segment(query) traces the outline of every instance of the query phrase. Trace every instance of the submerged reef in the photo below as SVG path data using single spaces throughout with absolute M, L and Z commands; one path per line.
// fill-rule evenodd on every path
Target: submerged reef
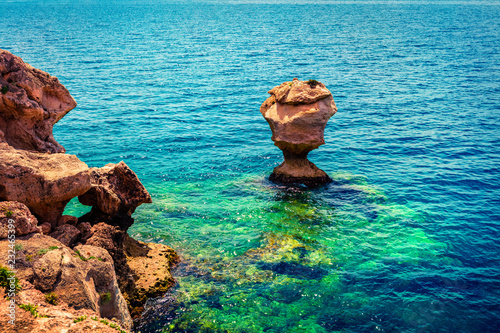
M 198 180 L 179 184 L 173 181 L 159 183 L 155 193 L 165 192 L 153 204 L 141 207 L 141 216 L 131 228 L 132 233 L 167 241 L 182 252 L 183 261 L 173 271 L 178 283 L 166 295 L 147 302 L 145 314 L 137 324 L 137 332 L 344 332 L 373 332 L 378 324 L 388 331 L 411 327 L 413 318 L 404 315 L 403 298 L 394 298 L 387 302 L 387 292 L 404 290 L 409 282 L 403 272 L 419 271 L 423 265 L 447 265 L 452 260 L 442 255 L 446 245 L 432 238 L 419 227 L 426 217 L 408 206 L 395 203 L 363 176 L 335 172 L 327 189 L 308 189 L 301 186 L 283 186 L 267 181 L 263 174 L 236 178 Z M 409 293 L 420 300 L 413 305 L 416 311 L 423 314 L 437 298 L 423 289 L 412 289 Z M 162 222 L 170 227 L 157 231 Z
M 324 84 L 314 80 L 304 81 L 294 79 L 290 82 L 285 82 L 269 91 L 270 96 L 261 106 L 260 111 L 268 123 L 273 133 L 272 138 L 276 146 L 283 151 L 284 161 L 280 166 L 276 167 L 270 177 L 272 181 L 284 184 L 302 183 L 308 186 L 314 186 L 331 182 L 331 178 L 323 171 L 307 159 L 307 154 L 324 143 L 324 131 L 327 121 L 338 111 L 331 93 Z
M 16 332 L 26 326 L 38 332 L 66 330 L 71 333 L 95 330 L 99 332 L 113 332 L 133 329 L 133 317 L 139 317 L 148 298 L 162 295 L 175 283 L 169 270 L 179 260 L 174 250 L 165 245 L 143 243 L 128 237 L 127 230 L 134 222 L 132 215 L 139 204 L 152 202 L 151 197 L 134 172 L 123 162 L 107 165 L 101 168 L 90 168 L 75 156 L 66 154 L 63 146 L 56 142 L 52 135 L 53 125 L 77 105 L 65 87 L 54 77 L 25 63 L 22 59 L 5 50 L 0 50 L 0 264 L 2 271 L 15 270 L 20 289 L 14 300 L 23 302 L 34 316 L 31 320 L 19 320 L 13 328 Z M 67 203 L 76 197 L 84 205 L 93 207 L 90 212 L 80 217 L 63 214 Z M 12 222 L 14 226 L 16 245 L 14 249 L 9 238 Z M 1 327 L 7 327 L 8 315 L 1 315 Z M 154 268 L 154 277 L 146 272 L 148 266 Z M 16 263 L 9 266 L 12 261 L 12 252 Z

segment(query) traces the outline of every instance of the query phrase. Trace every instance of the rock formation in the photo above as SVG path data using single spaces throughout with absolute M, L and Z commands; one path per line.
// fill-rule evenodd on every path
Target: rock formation
M 66 88 L 54 77 L 43 71 L 34 68 L 9 52 L 0 49 L 0 139 L 6 142 L 14 148 L 53 153 L 62 153 L 66 150 L 55 141 L 52 132 L 53 125 L 77 105 Z
M 119 289 L 115 273 L 113 260 L 105 249 L 88 245 L 76 247 L 74 251 L 51 237 L 40 234 L 32 234 L 16 238 L 16 244 L 19 249 L 16 255 L 18 262 L 16 276 L 20 279 L 28 281 L 38 290 L 47 293 L 53 293 L 57 295 L 57 299 L 64 302 L 73 309 L 86 309 L 93 310 L 97 316 L 117 319 L 121 326 L 128 330 L 132 328 L 132 320 L 125 301 Z M 2 264 L 6 262 L 9 247 L 8 239 L 0 240 L 0 260 Z
M 123 162 L 99 168 L 90 168 L 75 156 L 66 154 L 64 148 L 55 141 L 52 135 L 52 126 L 77 104 L 56 78 L 25 63 L 20 58 L 0 49 L 0 266 L 8 266 L 7 247 L 11 244 L 7 238 L 10 218 L 15 220 L 16 242 L 16 275 L 24 289 L 15 297 L 40 306 L 53 324 L 39 318 L 30 322 L 23 321 L 23 326 L 36 326 L 32 331 L 43 332 L 56 331 L 81 332 L 86 331 L 109 332 L 100 322 L 81 324 L 72 320 L 79 318 L 77 310 L 81 313 L 116 320 L 123 328 L 130 329 L 132 324 L 129 308 L 133 309 L 134 317 L 140 316 L 144 303 L 148 298 L 163 295 L 174 282 L 169 270 L 179 259 L 172 249 L 163 245 L 141 243 L 129 237 L 126 231 L 133 222 L 132 214 L 140 204 L 152 202 L 151 197 L 134 172 Z M 79 218 L 62 214 L 67 203 L 77 196 L 83 204 L 92 206 L 92 211 Z M 48 308 L 39 304 L 40 293 L 57 293 L 64 307 Z M 7 316 L 0 320 L 0 328 L 6 327 Z
M 109 224 L 118 225 L 122 230 L 126 231 L 133 221 L 131 216 L 137 207 L 143 203 L 152 203 L 151 197 L 140 181 L 137 176 L 123 161 L 117 164 L 109 164 L 101 168 L 93 168 L 90 173 L 92 187 L 85 193 L 79 196 L 79 200 L 82 204 L 94 207 L 92 211 L 80 219 L 83 221 L 103 221 Z
M 28 234 L 41 232 L 41 228 L 37 227 L 38 221 L 31 213 L 26 205 L 18 202 L 12 201 L 5 201 L 0 203 L 0 240 L 8 237 L 9 224 L 9 220 L 15 221 L 14 225 L 15 235 L 17 237 Z
M 317 148 L 324 143 L 324 130 L 329 118 L 335 114 L 337 110 L 331 92 L 321 83 L 313 80 L 301 81 L 295 79 L 290 82 L 285 82 L 269 91 L 270 96 L 261 106 L 260 111 L 269 124 L 273 134 L 272 139 L 277 147 L 283 151 L 284 161 L 280 166 L 276 167 L 271 175 L 270 180 L 285 184 L 294 183 L 301 183 L 312 186 L 328 183 L 332 180 L 324 171 L 318 168 L 311 162 L 307 158 L 308 153 L 312 150 Z
M 62 215 L 67 202 L 73 198 L 83 194 L 91 188 L 89 169 L 87 165 L 73 155 L 63 154 L 46 154 L 15 149 L 6 143 L 0 143 L 0 200 L 18 201 L 24 203 L 35 215 L 41 224 L 47 222 L 51 223 L 52 228 L 56 227 L 59 219 Z

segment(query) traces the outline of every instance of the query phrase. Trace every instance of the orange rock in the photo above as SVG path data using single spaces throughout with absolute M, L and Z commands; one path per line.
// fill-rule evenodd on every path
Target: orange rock
M 57 153 L 65 153 L 65 148 L 54 140 L 52 129 L 55 123 L 71 110 L 76 107 L 76 103 L 66 88 L 54 77 L 45 72 L 26 64 L 23 60 L 7 51 L 0 49 L 0 140 L 5 141 L 15 148 L 40 152 Z
M 261 105 L 260 112 L 269 124 L 273 134 L 272 139 L 283 152 L 285 161 L 275 169 L 269 179 L 281 183 L 303 183 L 307 185 L 319 185 L 331 181 L 330 177 L 322 170 L 318 168 L 307 159 L 307 154 L 312 150 L 317 148 L 324 143 L 324 130 L 329 118 L 335 114 L 337 109 L 330 91 L 321 83 L 313 80 L 301 81 L 295 79 L 290 82 L 285 82 L 269 91 L 270 97 Z

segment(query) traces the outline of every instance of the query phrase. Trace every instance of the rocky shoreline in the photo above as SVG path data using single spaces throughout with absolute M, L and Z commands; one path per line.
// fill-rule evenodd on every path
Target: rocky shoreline
M 0 267 L 2 269 L 0 294 L 0 332 L 105 332 L 130 331 L 133 327 L 133 320 L 140 317 L 147 298 L 162 296 L 175 282 L 169 270 L 180 260 L 174 250 L 166 245 L 142 243 L 128 236 L 127 230 L 133 223 L 132 214 L 139 205 L 152 202 L 151 197 L 134 172 L 123 162 L 92 169 L 73 155 L 65 154 L 65 149 L 52 136 L 53 125 L 77 105 L 67 90 L 56 78 L 25 63 L 20 58 L 0 49 Z M 63 215 L 66 204 L 75 197 L 83 204 L 92 207 L 90 212 L 80 217 Z M 19 288 L 15 297 L 9 297 L 10 271 L 14 269 Z M 14 325 L 8 324 L 10 298 L 16 302 L 16 319 Z

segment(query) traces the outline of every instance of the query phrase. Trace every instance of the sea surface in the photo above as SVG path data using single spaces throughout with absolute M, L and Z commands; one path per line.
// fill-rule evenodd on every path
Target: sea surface
M 0 6 L 0 47 L 59 78 L 79 104 L 53 128 L 56 139 L 91 167 L 124 161 L 135 171 L 154 199 L 153 204 L 138 207 L 130 234 L 141 240 L 171 245 L 184 260 L 175 271 L 177 285 L 164 297 L 150 301 L 143 319 L 137 323 L 137 332 L 498 332 L 500 325 L 500 11 L 499 2 L 304 2 L 88 1 L 1 1 Z M 335 179 L 333 183 L 317 189 L 278 186 L 267 179 L 273 168 L 282 162 L 282 152 L 271 142 L 271 131 L 258 110 L 271 88 L 294 78 L 321 80 L 331 91 L 339 111 L 325 127 L 325 145 L 309 154 L 309 159 Z M 73 199 L 66 213 L 78 215 L 90 210 Z

